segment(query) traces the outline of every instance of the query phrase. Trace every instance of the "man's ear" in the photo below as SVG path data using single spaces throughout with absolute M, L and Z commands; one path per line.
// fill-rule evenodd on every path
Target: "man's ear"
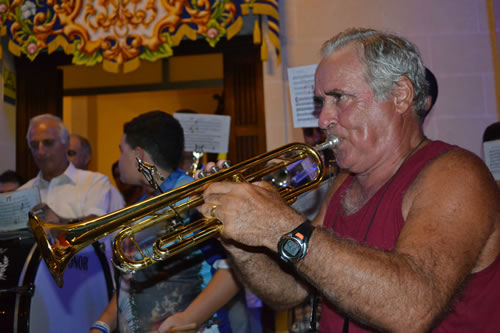
M 150 164 L 155 164 L 153 160 L 151 155 L 141 147 L 139 146 L 135 148 L 136 156 L 140 158 L 143 162 L 146 162 Z
M 142 160 L 144 161 L 145 153 L 145 151 L 139 146 L 138 146 L 134 149 L 135 151 L 136 157 L 138 157 Z
M 87 155 L 86 159 L 85 163 L 86 161 L 87 166 L 89 166 L 91 162 L 91 156 L 89 155 Z
M 396 108 L 399 113 L 403 113 L 409 110 L 413 102 L 414 92 L 413 85 L 408 77 L 404 75 L 394 86 L 392 91 L 392 95 L 391 97 Z

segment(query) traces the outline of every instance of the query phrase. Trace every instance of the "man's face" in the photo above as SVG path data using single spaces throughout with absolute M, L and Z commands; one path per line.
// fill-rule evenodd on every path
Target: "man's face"
M 123 134 L 120 144 L 120 148 L 121 154 L 119 164 L 120 179 L 124 184 L 138 185 L 142 185 L 142 174 L 138 170 L 137 166 L 136 153 L 126 141 L 126 134 Z
M 77 136 L 71 135 L 69 142 L 68 157 L 75 167 L 79 169 L 87 170 L 90 161 L 90 157 L 82 148 L 80 140 Z
M 37 123 L 34 125 L 28 135 L 28 143 L 36 164 L 42 173 L 44 179 L 49 180 L 62 174 L 67 167 L 68 163 L 67 155 L 68 145 L 62 143 L 59 134 L 59 124 L 54 120 L 46 120 Z
M 352 45 L 344 47 L 328 57 L 322 60 L 317 69 L 315 77 L 315 97 L 316 109 L 319 114 L 319 127 L 325 129 L 329 128 L 329 132 L 339 138 L 340 142 L 334 149 L 337 163 L 340 167 L 356 173 L 368 172 L 372 166 L 376 165 L 377 161 L 384 152 L 385 143 L 391 138 L 388 125 L 393 114 L 390 101 L 378 102 L 374 93 L 365 75 L 364 65 L 360 62 L 356 54 L 356 50 Z

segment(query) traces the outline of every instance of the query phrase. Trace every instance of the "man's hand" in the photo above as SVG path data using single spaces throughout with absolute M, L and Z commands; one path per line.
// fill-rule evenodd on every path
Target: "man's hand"
M 226 181 L 211 184 L 206 188 L 202 195 L 205 203 L 197 208 L 203 215 L 215 217 L 225 225 L 221 235 L 224 239 L 230 239 L 249 246 L 265 246 L 276 252 L 276 245 L 281 235 L 293 229 L 304 219 L 292 209 L 288 205 L 272 185 L 263 181 L 252 183 L 238 183 Z M 208 174 L 214 166 L 221 169 L 226 160 L 221 160 L 216 163 L 210 162 L 205 165 L 203 171 Z M 194 177 L 199 176 L 199 171 Z
M 41 203 L 32 208 L 30 212 L 38 218 L 43 221 L 51 223 L 61 223 L 66 222 L 64 219 L 59 216 L 45 203 Z
M 180 332 L 196 332 L 197 324 L 190 322 L 184 312 L 179 312 L 167 318 L 160 326 L 157 331 L 152 331 L 155 332 L 161 333 Z
M 275 251 L 278 240 L 281 235 L 291 230 L 302 222 L 303 218 L 292 209 L 288 205 L 271 185 L 265 182 L 247 183 L 219 182 L 209 185 L 202 195 L 205 203 L 198 208 L 200 212 L 206 216 L 213 216 L 223 222 L 224 228 L 220 236 L 251 246 L 265 246 Z

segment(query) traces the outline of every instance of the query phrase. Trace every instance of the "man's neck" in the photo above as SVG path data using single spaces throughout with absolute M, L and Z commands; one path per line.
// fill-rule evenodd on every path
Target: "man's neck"
M 348 214 L 349 213 L 353 213 L 360 209 L 368 200 L 372 198 L 375 193 L 394 176 L 408 159 L 418 150 L 423 146 L 425 138 L 423 136 L 413 140 L 404 147 L 397 150 L 400 153 L 392 153 L 392 158 L 388 159 L 382 164 L 366 173 L 356 175 L 354 180 L 344 198 L 344 206 Z
M 61 176 L 65 171 L 69 165 L 69 163 L 68 161 L 64 168 L 61 169 L 63 170 L 58 170 L 54 172 L 50 173 L 44 173 L 42 170 L 41 173 L 41 178 L 48 182 L 49 182 L 54 178 Z
M 156 193 L 157 194 L 155 189 L 144 179 L 142 186 L 143 186 L 143 190 L 146 195 L 146 199 L 147 198 L 153 197 Z M 157 171 L 163 178 L 163 180 L 156 180 L 158 186 L 161 187 L 164 181 L 170 176 L 171 172 L 169 172 L 163 169 L 159 168 L 158 167 Z

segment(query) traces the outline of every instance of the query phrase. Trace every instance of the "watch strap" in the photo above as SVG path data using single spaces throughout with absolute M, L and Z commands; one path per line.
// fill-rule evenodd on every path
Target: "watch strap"
M 307 246 L 313 231 L 314 231 L 315 228 L 309 219 L 306 219 L 303 223 L 290 232 L 293 236 L 295 236 L 302 240 Z

